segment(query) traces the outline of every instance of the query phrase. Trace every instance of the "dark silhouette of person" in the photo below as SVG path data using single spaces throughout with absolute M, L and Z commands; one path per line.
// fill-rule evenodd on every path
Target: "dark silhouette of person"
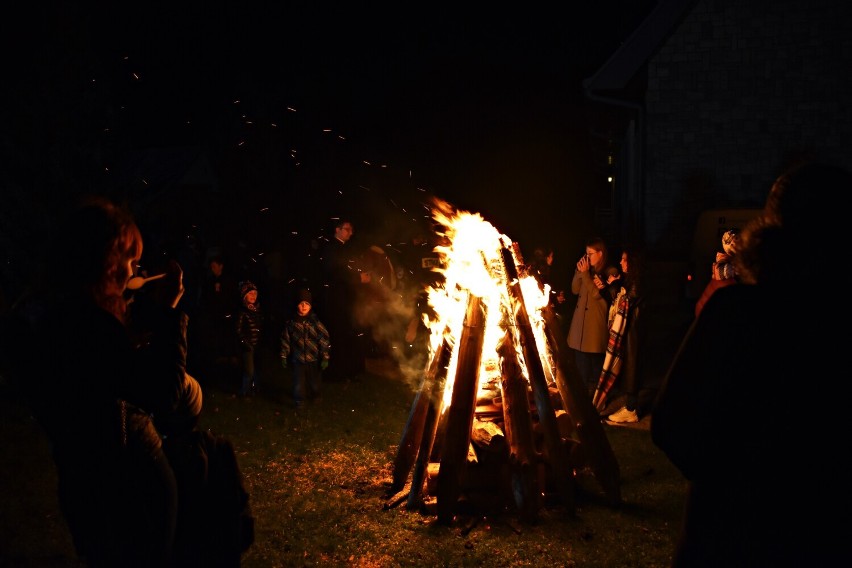
M 322 251 L 321 261 L 324 293 L 321 309 L 317 310 L 320 318 L 328 328 L 333 356 L 323 378 L 328 381 L 358 380 L 365 370 L 365 348 L 358 335 L 359 331 L 355 318 L 356 304 L 359 300 L 359 286 L 372 282 L 370 274 L 359 269 L 356 261 L 358 256 L 348 243 L 355 231 L 352 222 L 342 217 L 334 226 L 334 234 Z
M 219 566 L 237 566 L 254 533 L 241 533 L 240 514 L 251 514 L 232 446 L 225 440 L 197 427 L 203 399 L 199 383 L 186 372 L 188 316 L 177 307 L 184 293 L 181 265 L 169 259 L 163 276 L 132 293 L 129 286 L 144 250 L 141 234 L 130 212 L 101 197 L 86 198 L 56 225 L 43 262 L 46 276 L 59 273 L 67 277 L 36 282 L 34 295 L 16 310 L 18 329 L 12 377 L 21 389 L 48 438 L 58 478 L 58 501 L 78 555 L 91 567 L 139 566 L 144 567 L 209 565 L 213 557 Z
M 48 251 L 44 265 L 65 278 L 46 281 L 23 314 L 19 337 L 28 337 L 27 345 L 20 345 L 17 378 L 48 438 L 57 472 L 59 504 L 79 556 L 90 566 L 169 566 L 175 545 L 178 510 L 177 482 L 158 429 L 177 428 L 181 414 L 191 423 L 200 409 L 200 394 L 185 376 L 185 318 L 175 309 L 183 293 L 180 268 L 173 265 L 156 298 L 162 317 L 160 329 L 143 335 L 131 332 L 126 287 L 142 254 L 142 237 L 129 212 L 105 200 L 91 197 L 63 218 L 52 238 L 57 247 Z M 157 412 L 158 425 L 150 413 Z
M 827 260 L 848 254 L 848 214 L 843 207 L 831 206 L 837 196 L 852 191 L 852 173 L 833 165 L 807 164 L 781 175 L 772 185 L 763 211 L 743 228 L 735 263 L 741 283 L 717 289 L 691 324 L 667 372 L 653 410 L 651 438 L 688 480 L 687 500 L 673 566 L 839 566 L 852 564 L 847 509 L 851 501 L 846 451 L 848 427 L 841 406 L 833 409 L 827 396 L 843 372 L 843 362 L 832 343 L 839 341 L 842 349 L 849 337 L 841 303 L 832 306 L 817 270 Z
M 222 384 L 236 357 L 237 340 L 234 325 L 239 307 L 237 281 L 232 277 L 224 259 L 221 255 L 212 255 L 208 261 L 208 269 L 201 283 L 195 319 L 190 320 L 190 337 L 196 336 L 192 346 L 199 351 L 191 360 L 198 363 L 200 379 L 204 381 L 210 378 L 215 378 Z

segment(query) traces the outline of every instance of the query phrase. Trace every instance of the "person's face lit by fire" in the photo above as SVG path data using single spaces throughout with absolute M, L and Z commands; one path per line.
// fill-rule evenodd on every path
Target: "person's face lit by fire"
M 586 255 L 588 259 L 590 267 L 592 267 L 596 270 L 600 269 L 601 262 L 603 257 L 603 252 L 592 247 L 586 247 Z
M 308 302 L 303 300 L 298 303 L 297 307 L 297 311 L 298 315 L 303 317 L 308 315 L 311 309 L 311 304 Z
M 137 272 L 143 249 L 143 245 L 141 235 L 135 225 L 130 225 L 125 228 L 121 237 L 114 242 L 111 252 L 108 257 L 104 291 L 107 296 L 120 296 L 124 294 L 128 282 Z
M 628 273 L 629 262 L 628 255 L 627 253 L 622 253 L 620 263 L 622 273 Z
M 347 242 L 351 238 L 354 233 L 354 229 L 351 223 L 347 222 L 335 228 L 335 238 L 342 242 Z

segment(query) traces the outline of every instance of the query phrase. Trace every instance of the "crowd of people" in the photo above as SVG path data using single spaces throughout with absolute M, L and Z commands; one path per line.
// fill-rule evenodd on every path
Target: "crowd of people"
M 56 227 L 60 251 L 46 251 L 54 269 L 76 276 L 72 281 L 39 280 L 4 321 L 5 370 L 23 391 L 50 440 L 59 481 L 59 501 L 79 555 L 91 566 L 236 566 L 253 540 L 253 518 L 234 452 L 228 440 L 197 428 L 203 405 L 203 386 L 194 374 L 231 381 L 235 395 L 250 397 L 258 393 L 257 349 L 272 346 L 281 362 L 295 409 L 321 399 L 324 381 L 357 382 L 366 369 L 368 325 L 358 309 L 376 298 L 375 285 L 408 278 L 409 319 L 400 324 L 398 333 L 413 345 L 423 309 L 423 288 L 434 283 L 433 252 L 421 234 L 412 239 L 411 261 L 385 274 L 382 262 L 369 264 L 350 242 L 356 227 L 351 219 L 340 218 L 319 257 L 317 277 L 300 279 L 281 322 L 261 305 L 267 294 L 251 275 L 216 252 L 206 259 L 206 270 L 187 304 L 181 263 L 169 258 L 146 283 L 129 287 L 143 257 L 143 238 L 130 212 L 102 198 L 90 198 Z M 814 163 L 782 174 L 771 187 L 763 213 L 742 229 L 724 233 L 721 251 L 710 265 L 713 276 L 651 408 L 640 409 L 639 398 L 646 376 L 648 299 L 643 276 L 646 261 L 643 247 L 630 243 L 619 245 L 619 268 L 610 261 L 610 247 L 599 235 L 588 238 L 565 288 L 553 270 L 553 248 L 535 248 L 527 271 L 551 289 L 551 303 L 567 333 L 565 349 L 602 420 L 611 425 L 633 424 L 652 412 L 651 438 L 688 480 L 688 500 L 674 562 L 676 566 L 802 565 L 841 558 L 844 526 L 816 522 L 826 504 L 848 496 L 840 456 L 838 414 L 826 413 L 821 388 L 807 382 L 838 374 L 819 330 L 833 330 L 835 310 L 805 308 L 789 302 L 810 288 L 791 273 L 790 258 L 814 258 L 814 235 L 819 235 L 820 259 L 842 252 L 840 208 L 821 208 L 817 197 L 852 188 L 849 171 Z M 225 502 L 211 490 L 213 478 L 230 480 L 238 498 Z M 619 396 L 622 403 L 613 413 L 609 403 Z M 191 305 L 196 324 L 181 306 Z

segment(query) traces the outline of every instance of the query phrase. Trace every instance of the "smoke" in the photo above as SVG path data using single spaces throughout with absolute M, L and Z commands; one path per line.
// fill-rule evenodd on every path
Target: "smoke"
M 374 348 L 390 357 L 397 363 L 403 380 L 411 386 L 412 390 L 419 390 L 426 368 L 428 353 L 428 331 L 422 323 L 417 291 L 403 286 L 400 291 L 393 291 L 381 284 L 371 283 L 371 293 L 366 294 L 355 310 L 356 323 L 364 332 Z

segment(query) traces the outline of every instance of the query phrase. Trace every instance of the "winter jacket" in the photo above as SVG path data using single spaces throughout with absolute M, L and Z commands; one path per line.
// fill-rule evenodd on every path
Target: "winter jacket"
M 303 317 L 297 316 L 287 322 L 281 334 L 281 348 L 280 353 L 281 359 L 285 361 L 292 360 L 302 363 L 308 363 L 330 359 L 330 343 L 329 334 L 325 326 L 314 313 L 310 313 Z
M 71 297 L 49 305 L 41 318 L 21 334 L 29 337 L 30 348 L 18 355 L 27 358 L 27 397 L 49 440 L 57 474 L 59 504 L 79 554 L 86 557 L 91 565 L 140 566 L 165 566 L 174 541 L 177 510 L 176 480 L 154 423 L 161 417 L 137 402 L 144 399 L 166 412 L 176 405 L 185 375 L 182 341 L 180 318 L 174 313 L 163 316 L 173 325 L 170 336 L 146 335 L 143 344 L 132 341 L 124 325 L 85 297 Z M 159 392 L 163 400 L 153 400 Z
M 590 270 L 585 272 L 575 271 L 571 286 L 572 293 L 578 296 L 568 333 L 567 343 L 570 348 L 588 353 L 605 353 L 609 337 L 608 324 L 608 310 L 611 299 L 607 287 L 600 291 L 593 282 L 594 271 Z M 608 274 L 616 273 L 614 267 L 609 267 L 600 274 L 605 282 Z
M 249 309 L 245 304 L 237 314 L 236 331 L 240 346 L 243 351 L 251 351 L 255 349 L 259 343 L 263 327 L 263 315 L 258 306 L 255 310 Z

